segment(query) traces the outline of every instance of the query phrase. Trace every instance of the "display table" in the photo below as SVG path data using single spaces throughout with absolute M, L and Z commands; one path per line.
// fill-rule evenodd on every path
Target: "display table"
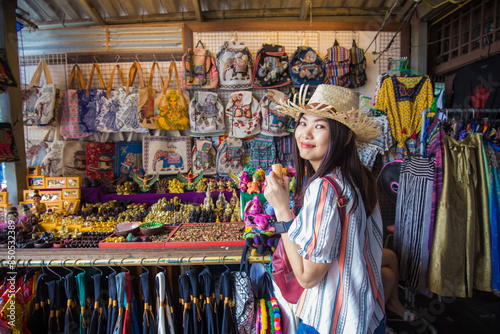
M 183 193 L 144 193 L 128 195 L 118 195 L 113 193 L 107 194 L 104 192 L 103 188 L 81 188 L 81 197 L 82 203 L 104 203 L 112 200 L 121 201 L 129 201 L 137 203 L 142 203 L 153 204 L 157 203 L 160 199 L 165 198 L 169 200 L 177 196 L 183 203 L 191 203 L 202 204 L 207 194 L 192 191 Z M 210 193 L 214 203 L 219 195 L 218 191 Z M 228 202 L 232 197 L 232 192 L 223 192 Z M 239 190 L 236 190 L 237 195 L 239 196 Z

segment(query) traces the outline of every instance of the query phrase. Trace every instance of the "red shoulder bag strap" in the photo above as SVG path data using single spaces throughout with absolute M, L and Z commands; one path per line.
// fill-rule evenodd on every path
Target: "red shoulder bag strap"
M 342 225 L 344 222 L 346 214 L 346 210 L 345 208 L 349 202 L 349 200 L 347 196 L 343 194 L 341 189 L 339 185 L 333 177 L 327 175 L 321 178 L 323 179 L 330 183 L 334 189 L 337 197 L 337 205 L 339 212 L 341 223 Z

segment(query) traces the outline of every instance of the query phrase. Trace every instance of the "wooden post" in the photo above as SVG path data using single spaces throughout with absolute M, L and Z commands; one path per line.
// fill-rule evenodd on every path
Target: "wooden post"
M 18 42 L 16 26 L 16 1 L 1 0 L 0 16 L 3 20 L 3 24 L 0 28 L 0 48 L 5 48 L 8 64 L 19 87 L 11 87 L 8 94 L 4 94 L 0 95 L 0 104 L 2 107 L 2 121 L 11 123 L 18 153 L 20 160 L 16 162 L 6 163 L 7 184 L 9 192 L 9 202 L 15 205 L 22 199 L 23 189 L 26 189 L 26 165 L 24 135 L 22 112 L 21 87 L 18 53 Z

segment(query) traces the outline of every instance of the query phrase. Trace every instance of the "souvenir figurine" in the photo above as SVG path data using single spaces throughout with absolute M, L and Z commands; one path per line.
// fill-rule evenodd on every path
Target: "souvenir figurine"
M 207 186 L 207 191 L 211 192 L 215 191 L 216 185 L 216 181 L 215 183 L 214 179 L 208 179 Z
M 261 183 L 259 174 L 255 173 L 253 176 L 253 181 L 248 183 L 247 186 L 247 193 L 250 194 L 255 193 L 259 193 L 261 192 L 260 187 Z
M 231 222 L 242 222 L 241 215 L 241 210 L 239 206 L 238 206 L 233 209 L 233 210 L 231 218 Z
M 168 180 L 166 179 L 158 179 L 155 186 L 156 188 L 156 193 L 167 193 L 168 189 Z
M 206 180 L 204 177 L 202 180 L 201 178 L 195 186 L 195 190 L 200 193 L 205 192 L 207 189 L 207 185 Z
M 184 193 L 184 183 L 183 183 L 177 179 L 172 179 L 168 181 L 168 189 L 169 193 Z
M 260 201 L 259 196 L 255 195 L 253 198 L 253 199 L 246 203 L 244 211 L 245 216 L 250 214 L 255 215 L 253 214 L 258 214 L 263 213 L 263 207 Z
M 154 183 L 158 180 L 159 176 L 159 174 L 153 175 L 146 174 L 145 173 L 143 177 L 140 177 L 137 173 L 133 173 L 132 176 L 134 180 L 139 186 L 140 191 L 143 192 L 149 192 L 150 189 Z
M 236 191 L 237 190 L 233 189 L 232 197 L 229 202 L 232 208 L 235 208 L 237 204 L 239 207 L 239 199 L 236 193 Z
M 209 209 L 214 207 L 213 201 L 210 195 L 210 192 L 207 188 L 206 195 L 206 196 L 203 203 L 203 209 L 205 210 L 209 210 Z
M 196 185 L 203 177 L 203 173 L 202 170 L 199 174 L 193 175 L 191 171 L 191 169 L 186 176 L 182 175 L 179 171 L 176 178 L 180 180 L 180 181 L 184 183 L 186 190 L 190 191 L 194 190 Z
M 223 192 L 225 189 L 225 182 L 223 178 L 217 180 L 217 191 L 219 192 Z
M 234 185 L 232 180 L 230 178 L 225 180 L 225 190 L 223 191 L 229 192 L 233 190 L 234 189 Z
M 102 178 L 101 180 L 103 184 L 104 182 L 105 187 L 104 188 L 105 192 L 109 193 L 113 193 L 117 192 L 117 186 L 122 184 L 122 183 L 126 181 L 127 177 L 123 175 L 119 177 L 109 180 L 106 178 Z
M 34 194 L 32 197 L 32 198 L 34 202 L 33 209 L 33 213 L 39 216 L 44 213 L 47 209 L 45 204 L 43 203 L 41 203 L 41 197 L 38 190 L 34 190 Z
M 266 174 L 264 170 L 259 166 L 255 171 L 253 174 L 254 177 L 256 173 L 259 177 L 259 181 L 264 180 L 265 180 L 265 176 Z
M 224 222 L 226 223 L 231 221 L 232 211 L 232 209 L 230 203 L 226 203 L 226 205 L 223 216 L 222 222 Z
M 220 191 L 218 198 L 216 202 L 216 205 L 217 209 L 222 210 L 225 208 L 227 201 L 223 193 L 221 192 Z

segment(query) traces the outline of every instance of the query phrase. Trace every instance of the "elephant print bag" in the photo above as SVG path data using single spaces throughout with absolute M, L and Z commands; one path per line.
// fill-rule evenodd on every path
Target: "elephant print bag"
M 253 57 L 249 50 L 244 43 L 237 41 L 226 41 L 218 50 L 216 58 L 217 67 L 219 74 L 219 88 L 227 90 L 236 90 L 252 88 L 252 79 Z
M 251 91 L 240 91 L 231 94 L 230 99 L 226 107 L 226 116 L 229 122 L 229 126 L 230 130 L 229 135 L 239 138 L 245 138 L 260 133 L 261 114 L 258 102 L 253 96 Z
M 192 161 L 191 138 L 186 136 L 182 137 L 145 136 L 143 140 L 143 167 L 147 174 L 157 174 L 161 175 L 176 174 L 179 172 L 186 173 L 192 168 Z
M 279 45 L 263 44 L 257 53 L 253 70 L 252 82 L 254 88 L 272 88 L 285 86 L 291 84 L 291 80 L 289 70 L 288 57 L 283 46 Z
M 216 93 L 199 91 L 194 93 L 194 96 L 189 105 L 190 123 L 190 128 L 191 136 L 217 136 L 225 133 L 224 116 L 224 108 L 221 101 Z
M 98 131 L 97 126 L 97 115 L 99 106 L 98 105 L 100 97 L 106 94 L 106 90 L 104 82 L 100 73 L 100 69 L 98 64 L 93 64 L 91 70 L 90 77 L 85 90 L 79 90 L 78 93 L 79 121 L 79 127 L 82 132 L 89 133 L 93 133 Z M 97 74 L 101 89 L 90 89 L 95 71 Z
M 232 137 L 227 137 L 219 146 L 217 152 L 216 164 L 217 174 L 223 177 L 228 177 L 230 171 L 236 174 L 242 171 L 244 167 L 244 160 L 245 152 L 242 140 Z
M 115 145 L 115 143 L 88 142 L 86 145 L 86 157 L 87 161 L 86 172 L 86 176 L 90 178 L 95 178 L 99 180 L 105 178 L 109 180 L 113 180 L 114 176 Z
M 176 63 L 172 61 L 169 68 L 169 76 L 162 89 L 162 92 L 155 97 L 155 125 L 157 129 L 164 130 L 185 130 L 189 129 L 189 115 L 188 111 L 189 97 L 187 93 L 182 91 L 177 70 Z M 176 85 L 177 89 L 168 89 L 169 84 L 172 77 L 173 72 L 175 72 Z
M 287 123 L 287 116 L 282 114 L 277 111 L 277 107 L 280 100 L 284 102 L 288 101 L 288 96 L 284 93 L 277 90 L 269 89 L 266 95 L 264 95 L 259 104 L 261 111 L 262 115 L 261 134 L 269 136 L 280 137 L 288 135 L 286 127 Z
M 203 171 L 203 175 L 212 175 L 216 174 L 216 151 L 211 141 L 204 138 L 194 141 L 192 156 L 193 156 L 193 174 L 197 174 Z
M 132 180 L 132 175 L 134 174 L 143 175 L 145 172 L 143 168 L 142 149 L 142 141 L 121 141 L 116 143 L 115 154 L 115 175 L 118 177 L 125 175 L 128 180 Z
M 43 126 L 49 124 L 54 119 L 56 107 L 56 89 L 46 61 L 41 59 L 27 88 L 23 89 L 22 95 L 23 105 L 23 121 L 26 126 Z M 42 71 L 45 78 L 45 84 L 41 87 L 39 87 Z
M 317 86 L 323 83 L 325 75 L 324 68 L 324 63 L 321 57 L 310 47 L 303 46 L 298 48 L 292 55 L 290 59 L 290 68 L 292 83 L 295 87 L 299 87 L 303 84 L 313 87 Z

